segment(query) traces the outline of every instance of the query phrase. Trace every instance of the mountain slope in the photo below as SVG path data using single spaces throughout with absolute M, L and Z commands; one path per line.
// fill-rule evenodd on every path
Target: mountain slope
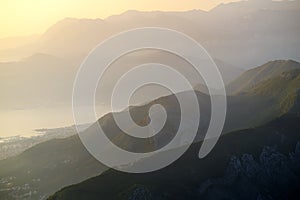
M 24 188 L 18 191 L 18 195 L 26 195 L 33 188 L 36 192 L 28 198 L 35 199 L 60 189 L 61 187 L 81 181 L 89 177 L 94 176 L 102 172 L 105 168 L 89 155 L 81 143 L 77 135 L 69 138 L 60 140 L 54 140 L 40 144 L 28 150 L 16 157 L 2 161 L 0 161 L 0 179 L 5 189 L 0 191 L 0 197 L 8 199 L 16 194 L 13 188 Z M 299 70 L 292 70 L 280 74 L 274 82 L 273 78 L 261 82 L 251 89 L 247 95 L 246 93 L 227 97 L 227 114 L 223 134 L 228 133 L 232 131 L 255 127 L 287 113 L 299 116 L 299 96 L 295 96 L 287 108 L 278 110 L 273 107 L 279 107 L 282 100 L 287 94 L 294 95 L 298 95 L 299 83 Z M 100 118 L 98 122 L 107 133 L 111 140 L 120 146 L 124 145 L 130 148 L 137 149 L 144 151 L 152 150 L 164 144 L 177 129 L 180 118 L 180 110 L 175 95 L 169 95 L 150 102 L 144 105 L 131 107 L 129 109 L 133 120 L 140 125 L 144 125 L 148 121 L 148 111 L 150 106 L 154 104 L 160 104 L 164 106 L 168 115 L 166 126 L 162 130 L 165 134 L 154 143 L 150 141 L 144 145 L 130 141 L 122 135 L 122 131 L 119 129 L 114 120 L 111 113 Z M 208 95 L 196 91 L 201 111 L 201 118 L 199 124 L 199 129 L 196 141 L 201 141 L 209 123 L 210 117 L 210 99 Z M 97 124 L 94 124 L 83 133 L 88 134 L 98 134 L 94 131 Z M 189 91 L 180 93 L 177 95 L 188 96 Z M 272 95 L 263 95 L 266 92 L 272 91 Z M 49 181 L 49 173 L 53 177 L 53 181 Z M 248 141 L 253 140 L 254 144 L 255 138 L 248 138 Z M 277 87 L 277 82 L 284 87 Z M 30 184 L 30 188 L 24 184 Z M 40 179 L 39 183 L 34 182 Z M 233 139 L 235 142 L 240 140 Z M 51 170 L 46 173 L 45 170 Z M 267 84 L 269 80 L 271 84 Z
M 250 12 L 246 10 L 240 13 L 239 5 L 244 2 L 237 2 L 237 6 L 224 6 L 210 12 L 195 11 L 190 18 L 191 11 L 183 12 L 177 14 L 166 12 L 147 12 L 131 11 L 102 20 L 91 20 L 67 19 L 57 24 L 65 24 L 66 28 L 57 27 L 53 26 L 50 30 L 57 29 L 59 33 L 69 33 L 67 42 L 62 39 L 64 34 L 60 35 L 55 34 L 51 31 L 46 32 L 42 38 L 39 50 L 41 52 L 63 56 L 70 56 L 86 54 L 95 46 L 100 42 L 110 36 L 133 28 L 150 27 L 163 27 L 173 29 L 184 33 L 192 37 L 205 47 L 212 56 L 237 66 L 243 66 L 247 68 L 272 59 L 281 58 L 288 58 L 299 59 L 296 53 L 298 49 L 297 44 L 299 44 L 299 26 L 296 19 L 299 18 L 299 10 L 284 10 L 289 1 L 283 1 L 278 4 L 278 8 L 275 10 L 266 6 L 266 9 L 261 9 L 260 5 L 254 5 Z M 237 13 L 241 14 L 229 17 L 229 13 Z M 93 30 L 93 32 L 88 32 L 88 30 Z M 64 41 L 64 43 L 59 42 Z
M 16 62 L 0 62 L 0 89 L 2 96 L 0 108 L 0 115 L 3 110 L 7 111 L 22 110 L 41 110 L 45 108 L 50 108 L 55 115 L 57 108 L 68 110 L 65 117 L 69 119 L 73 116 L 70 109 L 73 85 L 79 65 L 79 61 L 70 60 L 46 54 L 39 53 Z M 97 97 L 101 96 L 101 112 L 105 113 L 109 110 L 103 106 L 109 105 L 110 101 L 110 91 L 122 75 L 135 66 L 149 62 L 154 62 L 169 65 L 179 70 L 182 74 L 186 75 L 193 84 L 199 83 L 199 77 L 195 75 L 193 68 L 188 63 L 173 55 L 164 52 L 150 51 L 144 51 L 142 55 L 137 53 L 133 53 L 118 60 L 110 66 L 110 68 L 103 78 L 106 84 L 102 89 L 101 94 L 97 93 Z M 215 60 L 224 77 L 225 84 L 241 74 L 243 70 L 230 65 L 219 60 Z M 135 103 L 139 103 L 154 99 L 163 95 L 158 95 L 154 92 L 148 92 L 147 95 L 143 94 L 141 98 L 137 99 Z M 4 118 L 2 123 L 8 123 Z M 42 127 L 39 123 L 36 127 Z M 70 120 L 66 121 L 66 123 L 70 123 Z M 56 126 L 51 123 L 51 127 Z M 14 132 L 20 132 L 19 129 Z M 7 132 L 5 129 L 1 131 Z
M 297 111 L 299 108 L 298 104 L 300 85 L 300 63 L 293 61 L 274 61 L 248 71 L 243 74 L 237 79 L 230 84 L 227 88 L 228 90 L 239 87 L 237 90 L 236 94 L 240 96 L 257 97 L 264 97 L 269 99 L 272 103 L 268 106 L 270 111 L 272 110 L 278 116 L 279 116 L 288 112 Z
M 71 90 L 77 67 L 62 58 L 46 54 L 41 54 L 39 53 L 23 59 L 17 62 L 12 62 L 0 63 L 0 88 L 2 96 L 1 110 L 20 109 L 30 109 L 41 106 L 51 106 L 52 108 L 56 105 L 66 104 L 66 102 L 70 102 Z
M 297 102 L 300 96 L 299 97 L 300 85 L 300 69 L 296 69 L 294 70 L 293 70 L 281 73 L 280 75 L 271 79 L 266 80 L 259 83 L 244 93 L 247 95 L 262 96 L 266 96 L 270 97 L 274 99 L 278 102 L 278 107 L 274 109 L 279 109 L 279 112 L 284 113 L 292 109 L 293 111 L 297 111 L 298 106 Z
M 205 158 L 201 160 L 197 158 L 200 143 L 194 144 L 183 156 L 170 166 L 158 171 L 152 173 L 138 174 L 132 174 L 122 173 L 111 169 L 107 171 L 100 176 L 90 179 L 79 184 L 67 187 L 48 198 L 52 200 L 103 199 L 170 199 L 174 200 L 179 199 L 221 199 L 227 196 L 228 198 L 253 199 L 271 197 L 276 199 L 284 197 L 289 198 L 295 198 L 300 195 L 298 188 L 300 188 L 300 172 L 295 162 L 300 163 L 299 145 L 300 137 L 298 133 L 299 128 L 299 116 L 295 114 L 288 114 L 263 126 L 257 128 L 235 132 L 223 136 L 219 141 L 211 153 Z M 256 171 L 251 170 L 254 166 L 255 162 L 261 162 L 261 169 Z M 259 173 L 257 176 L 262 179 L 253 182 L 252 173 Z M 238 167 L 239 157 L 243 158 L 243 168 Z M 236 185 L 242 182 L 248 190 L 244 189 L 238 185 Z M 270 150 L 273 145 L 277 145 L 276 151 Z M 295 156 L 288 159 L 287 156 L 290 152 Z M 275 182 L 275 180 L 284 180 L 285 182 Z M 277 171 L 281 173 L 273 174 L 267 174 L 270 172 L 275 173 Z M 241 172 L 238 170 L 244 170 L 245 175 Z M 284 163 L 282 165 L 276 164 L 281 162 Z M 289 187 L 283 185 L 288 183 Z M 215 177 L 220 177 L 217 181 Z
M 300 69 L 300 63 L 297 62 L 292 60 L 278 60 L 274 61 L 271 61 L 261 66 L 252 69 L 245 72 L 235 80 L 228 84 L 227 89 L 227 93 L 232 94 L 239 94 L 244 92 L 255 85 L 265 80 L 273 78 L 279 76 L 281 73 L 296 69 Z
M 13 195 L 26 196 L 31 199 L 38 199 L 42 196 L 46 196 L 64 186 L 78 182 L 103 172 L 106 168 L 91 157 L 79 140 L 78 136 L 74 136 L 66 139 L 53 140 L 40 144 L 15 157 L 0 161 L 0 175 L 1 185 L 4 189 L 0 191 L 0 197 L 10 199 Z M 291 113 L 298 113 L 299 109 L 299 96 L 296 89 L 300 87 L 297 76 L 298 71 L 292 71 L 281 78 L 281 82 L 277 81 L 271 81 L 271 86 L 267 88 L 262 81 L 262 86 L 258 85 L 251 93 L 227 97 L 227 114 L 223 134 L 233 131 L 257 126 L 280 116 L 277 110 L 272 107 L 279 107 L 281 101 L 276 100 L 286 96 L 280 88 L 275 85 L 271 87 L 275 83 L 280 83 L 286 88 L 292 88 L 287 91 L 291 94 L 296 95 L 290 107 L 280 114 Z M 180 118 L 180 112 L 175 95 L 169 95 L 155 100 L 143 105 L 129 108 L 132 117 L 138 124 L 143 125 L 148 122 L 148 111 L 150 106 L 154 104 L 160 104 L 164 106 L 168 115 L 166 126 L 163 128 L 161 136 L 156 142 L 149 141 L 143 145 L 131 141 L 126 138 L 116 124 L 111 113 L 106 115 L 99 119 L 98 123 L 106 130 L 112 141 L 121 146 L 128 146 L 134 149 L 147 150 L 152 150 L 163 145 L 177 129 Z M 199 125 L 199 129 L 196 141 L 202 140 L 210 120 L 210 99 L 208 95 L 196 91 L 201 112 L 201 119 Z M 269 91 L 273 88 L 273 96 L 269 95 L 260 95 L 264 88 Z M 95 134 L 95 124 L 85 131 L 85 134 Z M 190 92 L 184 92 L 177 94 L 187 98 Z M 28 196 L 30 191 L 35 192 Z M 48 180 L 52 177 L 52 181 Z M 23 188 L 19 190 L 15 189 Z
M 276 198 L 299 196 L 298 189 L 300 185 L 300 172 L 297 166 L 300 162 L 299 145 L 300 136 L 298 135 L 300 110 L 300 98 L 299 91 L 300 87 L 299 76 L 300 70 L 290 66 L 275 65 L 275 70 L 264 70 L 271 74 L 267 80 L 258 79 L 258 83 L 251 87 L 242 94 L 228 97 L 228 112 L 224 132 L 246 126 L 254 126 L 275 116 L 281 117 L 260 127 L 247 130 L 238 131 L 223 135 L 214 149 L 208 157 L 202 160 L 198 160 L 197 155 L 200 143 L 193 145 L 184 156 L 170 166 L 157 172 L 138 175 L 128 174 L 110 170 L 101 175 L 74 186 L 67 187 L 49 199 L 96 199 L 100 197 L 106 199 L 137 199 L 141 198 L 158 199 L 218 199 L 217 197 L 226 195 L 232 198 L 253 199 L 269 196 Z M 170 101 L 165 98 L 162 98 L 155 103 Z M 247 185 L 248 191 L 238 185 Z M 276 175 L 268 175 L 270 171 Z M 203 100 L 205 96 L 198 96 Z M 286 189 L 285 184 L 291 186 Z M 109 115 L 106 120 L 110 121 Z M 204 110 L 205 115 L 209 114 Z M 254 74 L 259 77 L 259 73 Z M 288 157 L 289 153 L 293 156 Z M 247 122 L 241 124 L 238 122 Z
M 109 17 L 105 19 L 74 19 L 68 18 L 57 23 L 51 27 L 36 41 L 32 45 L 28 45 L 24 47 L 0 52 L 0 58 L 11 57 L 21 54 L 20 58 L 40 52 L 55 55 L 61 57 L 83 58 L 94 47 L 100 42 L 112 35 L 133 28 L 150 27 L 164 27 L 176 30 L 187 34 L 195 39 L 208 50 L 212 57 L 221 59 L 236 66 L 242 66 L 249 68 L 272 59 L 276 59 L 280 58 L 285 59 L 289 58 L 299 60 L 299 30 L 299 22 L 298 24 L 300 6 L 298 1 L 241 1 L 233 3 L 223 4 L 208 12 L 204 12 L 200 10 L 195 10 L 183 12 L 165 12 L 155 11 L 151 12 L 129 11 L 119 15 Z
M 10 157 L 16 156 L 28 149 L 40 143 L 53 139 L 60 139 L 69 137 L 74 135 L 78 133 L 75 126 L 69 126 L 67 127 L 63 127 L 51 129 L 38 129 L 34 131 L 38 134 L 37 135 L 29 137 L 16 136 L 0 138 L 0 160 L 6 159 Z M 88 125 L 84 125 L 79 127 L 83 129 L 82 130 L 86 129 Z
M 73 184 L 80 181 L 103 172 L 106 168 L 97 161 L 89 154 L 81 143 L 78 136 L 74 136 L 66 139 L 52 140 L 35 146 L 15 157 L 0 161 L 0 188 L 4 188 L 0 192 L 0 198 L 9 199 L 15 199 L 16 196 L 25 199 L 39 199 L 52 193 L 67 185 Z M 102 125 L 104 130 L 107 130 L 113 141 L 119 145 L 126 145 L 135 148 L 140 148 L 148 150 L 164 144 L 172 133 L 176 128 L 180 119 L 180 114 L 177 105 L 178 105 L 174 95 L 170 95 L 158 99 L 142 106 L 134 107 L 130 108 L 131 114 L 137 123 L 142 124 L 147 121 L 149 107 L 153 104 L 162 104 L 166 108 L 169 115 L 167 125 L 163 130 L 167 133 L 156 143 L 149 143 L 142 147 L 138 144 L 131 143 L 122 137 L 121 133 L 114 121 L 111 114 L 108 114 L 99 119 L 98 123 Z M 261 116 L 268 102 L 266 99 L 253 97 L 228 97 L 228 113 L 225 125 L 224 132 L 227 132 L 231 130 L 254 126 L 272 118 L 272 114 L 258 118 L 257 115 Z M 197 92 L 201 113 L 201 118 L 199 130 L 198 140 L 201 140 L 209 122 L 210 114 L 210 100 L 208 95 Z M 95 134 L 94 128 L 95 124 L 85 131 L 86 134 Z M 178 95 L 185 95 L 184 92 Z
M 42 199 L 62 187 L 79 182 L 90 177 L 97 175 L 103 172 L 106 168 L 92 157 L 87 151 L 81 143 L 77 135 L 68 138 L 51 140 L 37 145 L 27 150 L 18 156 L 0 161 L 0 199 Z

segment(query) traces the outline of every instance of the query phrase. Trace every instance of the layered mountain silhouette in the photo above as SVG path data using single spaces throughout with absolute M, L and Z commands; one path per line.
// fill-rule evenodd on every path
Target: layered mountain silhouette
M 73 136 L 69 138 L 58 140 L 52 140 L 38 145 L 15 157 L 0 161 L 0 183 L 3 188 L 0 192 L 0 198 L 12 199 L 18 197 L 36 199 L 47 196 L 64 187 L 84 180 L 97 175 L 108 169 L 98 162 L 87 152 L 77 136 Z M 228 104 L 228 108 L 225 126 L 223 132 L 223 137 L 228 138 L 227 133 L 234 138 L 236 134 L 230 132 L 237 130 L 245 129 L 258 126 L 279 117 L 286 115 L 299 116 L 299 71 L 293 67 L 278 74 L 252 85 L 247 92 L 239 93 L 235 95 L 227 97 Z M 149 107 L 154 104 L 160 104 L 165 107 L 168 115 L 168 119 L 165 126 L 162 131 L 162 136 L 157 141 L 149 141 L 142 145 L 126 139 L 122 133 L 116 125 L 111 113 L 106 115 L 99 119 L 98 123 L 107 131 L 110 138 L 114 143 L 120 146 L 124 145 L 130 148 L 145 151 L 153 150 L 162 146 L 170 139 L 170 135 L 176 131 L 180 117 L 180 112 L 175 95 L 169 95 L 155 100 L 140 106 L 129 107 L 129 110 L 134 121 L 138 124 L 143 125 L 147 124 L 148 114 Z M 197 138 L 194 142 L 201 142 L 196 144 L 197 148 L 193 147 L 193 151 L 198 150 L 210 120 L 210 100 L 209 95 L 196 91 L 201 111 L 201 118 L 199 124 L 199 129 Z M 83 133 L 86 134 L 95 134 L 95 127 L 98 124 L 94 124 Z M 126 181 L 118 187 L 128 188 L 128 194 L 132 192 L 131 187 L 136 189 L 135 186 L 126 185 Z M 251 147 L 250 136 L 244 136 L 250 140 L 242 139 L 242 133 L 249 131 L 242 131 L 237 135 L 241 135 L 241 140 L 247 142 Z M 295 61 L 273 61 L 273 64 L 278 63 L 290 63 L 298 65 Z M 197 153 L 193 152 L 193 154 L 187 153 L 188 157 L 193 156 L 195 158 L 192 162 L 197 159 Z M 189 91 L 176 94 L 179 95 L 188 96 Z M 283 99 L 288 95 L 293 96 L 287 102 Z M 201 165 L 211 158 L 209 157 L 201 160 Z M 196 168 L 191 168 L 188 173 L 197 172 Z M 225 168 L 227 161 L 223 160 L 222 169 Z M 213 167 L 209 164 L 205 165 L 209 169 Z M 114 173 L 118 173 L 111 170 L 107 174 Z M 233 139 L 237 144 L 240 139 Z M 228 146 L 234 148 L 231 142 Z M 277 83 L 284 87 L 277 87 Z M 187 164 L 186 167 L 192 167 L 192 165 Z M 153 185 L 157 178 L 153 178 Z M 251 140 L 255 141 L 256 135 Z M 293 117 L 292 121 L 298 119 Z M 190 178 L 188 174 L 186 181 Z M 81 198 L 88 198 L 88 196 L 84 196 Z M 263 135 L 268 135 L 266 131 Z M 86 195 L 81 190 L 82 195 Z M 115 196 L 119 193 L 115 191 Z M 208 175 L 204 178 L 210 178 Z
M 235 96 L 248 98 L 255 97 L 264 97 L 269 100 L 263 113 L 273 110 L 274 119 L 264 125 L 253 128 L 223 134 L 212 152 L 203 160 L 197 157 L 201 142 L 197 142 L 179 159 L 171 165 L 156 172 L 141 174 L 128 174 L 109 169 L 100 176 L 85 181 L 81 183 L 67 187 L 59 191 L 49 198 L 57 200 L 64 199 L 96 199 L 100 197 L 106 199 L 225 199 L 284 199 L 299 199 L 300 177 L 299 165 L 300 161 L 299 151 L 300 139 L 298 132 L 300 115 L 300 104 L 299 88 L 300 88 L 298 63 L 291 61 L 273 61 L 245 73 L 235 81 L 238 82 L 243 79 L 249 81 Z M 234 113 L 229 106 L 228 118 Z M 258 117 L 257 112 L 252 109 L 251 115 Z M 235 104 L 237 109 L 242 107 Z M 229 119 L 232 124 L 235 120 Z M 238 118 L 243 121 L 246 118 Z
M 1 81 L 0 88 L 2 96 L 3 94 L 2 103 L 0 109 L 12 110 L 15 109 L 33 109 L 40 106 L 45 107 L 52 107 L 70 104 L 71 100 L 73 80 L 76 74 L 76 66 L 70 63 L 64 59 L 59 57 L 39 53 L 16 62 L 0 63 Z
M 77 70 L 79 69 L 79 62 L 74 60 L 71 61 L 67 59 L 47 54 L 39 53 L 16 62 L 6 62 L 0 63 L 0 76 L 1 80 L 0 88 L 2 95 L 2 102 L 0 109 L 10 110 L 21 109 L 39 109 L 40 107 L 53 108 L 54 111 L 57 107 L 71 107 L 71 100 L 73 88 L 73 84 L 76 77 Z M 104 83 L 101 91 L 97 92 L 98 103 L 101 104 L 109 105 L 110 101 L 110 93 L 120 77 L 129 70 L 136 66 L 146 63 L 156 62 L 174 67 L 189 79 L 192 85 L 196 85 L 200 82 L 204 83 L 199 76 L 196 76 L 192 66 L 184 60 L 169 53 L 159 51 L 149 50 L 142 53 L 137 52 L 121 58 L 111 65 L 109 69 L 103 78 Z M 215 62 L 223 76 L 225 84 L 231 81 L 241 74 L 244 70 L 226 63 L 216 58 Z M 152 100 L 159 97 L 171 93 L 156 93 L 158 92 L 149 90 L 140 97 L 135 100 L 134 104 L 138 104 L 143 102 Z M 104 113 L 109 112 L 108 108 Z
M 105 172 L 100 176 L 87 180 L 81 183 L 64 188 L 49 198 L 53 200 L 76 199 L 151 199 L 224 199 L 281 199 L 285 198 L 290 199 L 297 199 L 300 195 L 299 191 L 300 185 L 300 173 L 299 169 L 300 157 L 299 151 L 300 137 L 297 130 L 299 129 L 299 109 L 297 114 L 286 114 L 271 122 L 259 127 L 230 133 L 222 136 L 213 150 L 206 158 L 200 160 L 197 156 L 201 143 L 196 143 L 179 159 L 171 165 L 156 172 L 140 174 L 131 174 L 119 172 L 111 169 Z
M 101 105 L 101 115 L 110 111 L 106 106 L 110 101 L 110 91 L 120 76 L 133 67 L 141 64 L 154 62 L 172 66 L 189 79 L 194 87 L 201 111 L 198 133 L 194 143 L 182 157 L 171 165 L 159 171 L 143 174 L 125 174 L 106 167 L 89 154 L 77 135 L 66 138 L 46 141 L 32 147 L 20 154 L 0 161 L 0 199 L 45 199 L 52 196 L 48 199 L 127 199 L 131 200 L 146 199 L 213 199 L 299 199 L 300 179 L 300 138 L 299 134 L 300 104 L 300 63 L 299 48 L 300 23 L 300 1 L 247 0 L 220 5 L 209 11 L 194 10 L 183 12 L 163 12 L 159 11 L 143 12 L 131 10 L 105 19 L 81 19 L 67 18 L 57 22 L 43 34 L 30 37 L 0 39 L 0 83 L 1 99 L 0 112 L 5 114 L 11 111 L 37 110 L 43 108 L 48 108 L 53 112 L 69 108 L 67 115 L 71 116 L 70 109 L 73 83 L 81 62 L 96 45 L 113 35 L 132 28 L 155 27 L 163 27 L 183 32 L 197 41 L 205 48 L 214 60 L 220 71 L 226 84 L 228 109 L 224 128 L 221 138 L 211 153 L 204 159 L 198 159 L 198 152 L 210 121 L 211 105 L 208 89 L 194 72 L 189 64 L 182 59 L 166 52 L 150 50 L 128 54 L 113 63 L 104 78 L 105 83 L 102 91 L 96 95 L 96 106 Z M 180 110 L 175 94 L 163 92 L 157 93 L 150 91 L 137 97 L 128 109 L 136 124 L 145 125 L 149 123 L 148 111 L 152 104 L 162 104 L 166 109 L 168 118 L 164 127 L 158 137 L 150 139 L 142 143 L 130 140 L 117 125 L 111 112 L 105 115 L 87 129 L 83 134 L 90 135 L 96 134 L 96 127 L 99 123 L 107 133 L 110 140 L 121 147 L 142 152 L 152 151 L 165 145 L 172 137 L 178 128 L 180 117 Z M 185 91 L 177 94 L 184 97 L 195 91 Z M 18 127 L 20 119 L 14 119 L 14 125 Z M 41 120 L 48 121 L 45 116 L 39 116 Z M 210 88 L 214 93 L 221 88 Z M 123 115 L 123 111 L 114 114 Z M 189 131 L 189 127 L 185 127 L 185 131 Z
M 150 26 L 171 28 L 184 33 L 194 38 L 204 46 L 212 56 L 237 66 L 241 66 L 248 68 L 272 60 L 281 58 L 285 59 L 289 58 L 299 60 L 299 55 L 295 52 L 299 52 L 299 22 L 298 24 L 300 6 L 298 1 L 273 1 L 243 1 L 225 4 L 222 4 L 207 12 L 199 10 L 195 10 L 183 12 L 164 12 L 156 11 L 150 12 L 128 11 L 122 14 L 109 17 L 105 19 L 78 19 L 68 18 L 58 22 L 51 27 L 38 39 L 31 44 L 8 51 L 0 51 L 0 57 L 4 59 L 10 55 L 22 57 L 27 57 L 36 53 L 44 53 L 61 57 L 81 58 L 88 54 L 88 52 L 100 42 L 112 35 L 133 28 L 140 28 Z
M 299 1 L 242 1 L 226 4 L 222 4 L 207 12 L 199 10 L 194 10 L 183 12 L 168 12 L 154 11 L 150 12 L 130 11 L 103 19 L 79 19 L 67 18 L 58 22 L 49 28 L 44 34 L 34 37 L 29 43 L 25 41 L 21 47 L 13 44 L 5 45 L 5 41 L 0 41 L 3 46 L 0 51 L 0 89 L 2 96 L 0 114 L 11 115 L 18 111 L 19 121 L 26 121 L 21 117 L 23 113 L 34 118 L 39 115 L 38 119 L 46 118 L 42 124 L 34 124 L 32 130 L 36 127 L 51 127 L 63 125 L 56 122 L 45 124 L 65 114 L 63 123 L 71 123 L 72 116 L 70 107 L 71 107 L 72 88 L 76 73 L 82 61 L 94 47 L 104 40 L 113 35 L 132 28 L 140 28 L 148 26 L 171 28 L 189 35 L 203 46 L 214 59 L 222 74 L 225 83 L 231 82 L 245 70 L 271 60 L 280 59 L 290 59 L 299 60 L 299 22 Z M 177 69 L 181 69 L 181 73 L 189 77 L 195 89 L 205 93 L 207 89 L 202 87 L 203 81 L 197 82 L 193 72 L 188 64 L 172 55 L 160 52 L 147 52 L 147 53 L 123 57 L 114 64 L 105 79 L 106 83 L 103 91 L 97 93 L 97 102 L 100 108 L 98 114 L 103 115 L 111 110 L 107 106 L 110 96 L 109 92 L 117 79 L 122 73 L 137 64 L 145 62 L 156 62 L 173 66 Z M 131 105 L 136 105 L 146 101 L 150 101 L 171 93 L 150 91 L 139 96 Z M 9 128 L 2 128 L 9 135 L 15 135 L 24 130 L 9 130 Z M 6 124 L 13 123 L 13 117 L 5 117 L 2 123 Z M 51 108 L 51 115 L 45 116 L 49 111 Z M 10 49 L 4 49 L 6 45 Z

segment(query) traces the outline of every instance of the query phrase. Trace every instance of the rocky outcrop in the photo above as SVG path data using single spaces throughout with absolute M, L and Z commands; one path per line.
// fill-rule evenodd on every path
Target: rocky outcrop
M 128 200 L 151 200 L 153 199 L 152 195 L 149 190 L 145 187 L 139 186 L 141 187 L 137 187 L 132 193 Z
M 259 157 L 257 158 L 249 154 L 244 154 L 238 157 L 236 156 L 232 156 L 223 177 L 221 178 L 209 179 L 201 185 L 198 191 L 201 197 L 205 199 L 225 199 L 224 198 L 235 199 L 289 199 L 299 194 L 300 182 L 300 142 L 298 142 L 294 151 L 287 155 L 285 155 L 278 151 L 276 147 L 264 147 Z

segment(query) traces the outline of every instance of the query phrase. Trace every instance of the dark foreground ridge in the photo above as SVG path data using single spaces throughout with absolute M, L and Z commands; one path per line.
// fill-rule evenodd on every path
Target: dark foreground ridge
M 145 199 L 177 200 L 182 199 L 286 199 L 300 197 L 300 137 L 299 130 L 300 126 L 299 122 L 300 118 L 299 113 L 287 114 L 261 127 L 234 132 L 223 136 L 219 141 L 211 153 L 205 159 L 199 159 L 197 155 L 201 143 L 194 144 L 181 158 L 171 165 L 161 170 L 152 173 L 140 174 L 131 174 L 119 172 L 111 169 L 99 176 L 88 180 L 76 185 L 70 186 L 61 190 L 49 198 L 49 200 L 106 199 L 128 199 L 132 200 Z

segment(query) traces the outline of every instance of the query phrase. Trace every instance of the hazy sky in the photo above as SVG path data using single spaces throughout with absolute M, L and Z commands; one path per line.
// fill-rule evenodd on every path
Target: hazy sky
M 29 0 L 0 0 L 0 38 L 13 36 L 28 35 L 36 33 L 42 33 L 51 25 L 57 21 L 66 17 L 87 18 L 104 18 L 110 15 L 118 14 L 131 9 L 145 11 L 157 10 L 170 11 L 178 11 L 196 9 L 208 10 L 220 3 L 233 1 L 235 0 L 104 0 Z

